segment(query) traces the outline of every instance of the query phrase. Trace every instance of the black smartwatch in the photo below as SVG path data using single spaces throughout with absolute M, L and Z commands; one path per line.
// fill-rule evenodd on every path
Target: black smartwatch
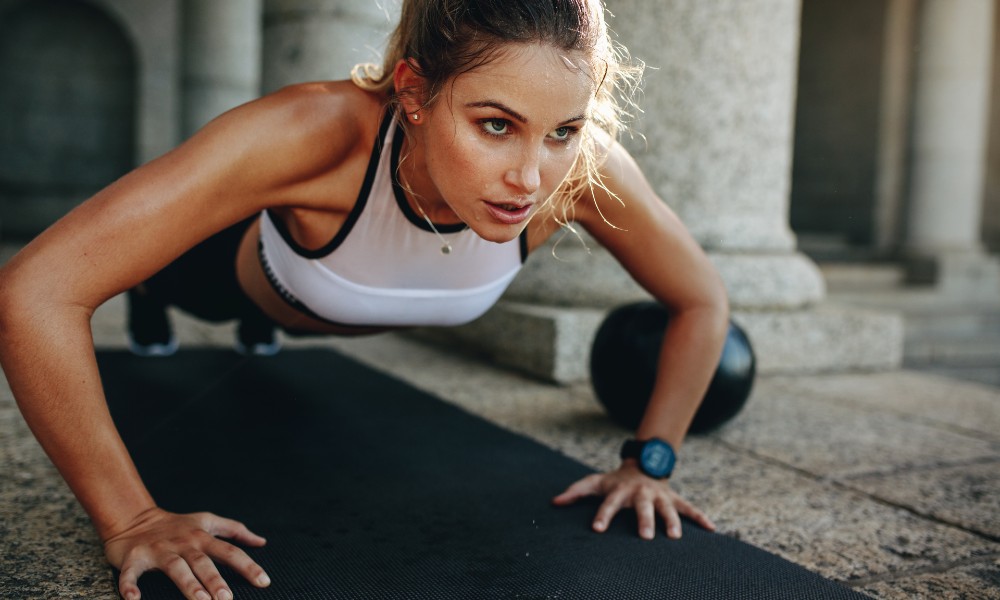
M 622 459 L 633 458 L 637 460 L 640 470 L 647 475 L 656 479 L 664 479 L 670 477 L 676 462 L 676 453 L 670 444 L 658 438 L 654 438 L 647 440 L 627 440 L 622 447 L 620 455 Z

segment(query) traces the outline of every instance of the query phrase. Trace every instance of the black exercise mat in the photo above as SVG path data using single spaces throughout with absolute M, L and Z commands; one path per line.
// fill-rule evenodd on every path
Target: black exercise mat
M 198 350 L 163 359 L 136 358 L 125 353 L 101 352 L 99 361 L 112 413 L 149 489 L 165 509 L 182 512 L 206 510 L 244 521 L 252 530 L 268 538 L 267 547 L 247 550 L 273 578 L 272 587 L 258 591 L 233 573 L 225 573 L 237 599 L 657 599 L 795 599 L 862 598 L 866 597 L 750 545 L 686 524 L 682 541 L 638 539 L 633 514 L 620 515 L 606 534 L 590 532 L 595 502 L 568 508 L 552 508 L 550 498 L 590 470 L 530 440 L 497 427 L 399 381 L 326 350 L 294 350 L 269 358 L 243 358 L 229 351 Z M 139 579 L 144 600 L 183 598 L 164 575 L 154 572 Z

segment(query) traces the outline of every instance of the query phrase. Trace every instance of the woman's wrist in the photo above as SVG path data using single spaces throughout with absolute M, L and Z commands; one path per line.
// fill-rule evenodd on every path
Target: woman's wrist
M 100 538 L 105 544 L 138 525 L 156 515 L 163 510 L 154 504 L 149 505 L 129 512 L 127 517 L 117 519 L 113 522 L 101 525 L 95 522 L 95 527 Z
M 630 459 L 634 461 L 637 468 L 643 473 L 655 479 L 664 479 L 669 478 L 674 468 L 677 456 L 673 446 L 665 440 L 656 437 L 647 439 L 628 439 L 623 445 L 620 452 L 620 457 L 624 460 Z

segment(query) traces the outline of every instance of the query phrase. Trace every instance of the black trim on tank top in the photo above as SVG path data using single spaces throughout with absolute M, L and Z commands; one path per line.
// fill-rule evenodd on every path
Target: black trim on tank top
M 464 223 L 460 223 L 439 225 L 435 223 L 433 229 L 424 218 L 413 210 L 406 198 L 405 193 L 398 179 L 398 172 L 399 156 L 404 136 L 400 126 L 396 132 L 393 142 L 390 165 L 392 186 L 396 202 L 407 220 L 420 229 L 429 233 L 435 233 L 434 228 L 436 228 L 438 233 L 443 234 L 461 232 L 469 227 Z
M 528 231 L 527 226 L 519 236 L 519 243 L 521 259 L 522 265 L 526 261 L 529 253 L 528 240 Z
M 373 146 L 365 176 L 354 206 L 339 230 L 327 244 L 315 250 L 304 248 L 295 241 L 285 222 L 275 216 L 269 211 L 265 211 L 286 244 L 299 256 L 311 259 L 318 259 L 327 256 L 339 247 L 347 237 L 360 217 L 367 203 L 375 177 L 377 173 L 383 147 L 389 128 L 395 114 L 392 109 L 387 109 L 379 128 L 378 136 Z M 397 130 L 397 136 L 401 137 L 401 133 Z

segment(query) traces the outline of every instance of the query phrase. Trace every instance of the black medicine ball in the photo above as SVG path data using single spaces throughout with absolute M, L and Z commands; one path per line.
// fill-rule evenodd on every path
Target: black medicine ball
M 647 301 L 621 306 L 610 312 L 599 328 L 591 350 L 590 367 L 592 383 L 596 396 L 613 420 L 626 428 L 635 429 L 641 420 L 653 388 L 662 340 L 669 320 L 668 310 L 657 302 Z M 745 332 L 735 322 L 731 323 L 716 372 L 690 427 L 691 433 L 703 433 L 715 429 L 735 416 L 745 404 L 750 394 L 755 375 L 755 355 Z

